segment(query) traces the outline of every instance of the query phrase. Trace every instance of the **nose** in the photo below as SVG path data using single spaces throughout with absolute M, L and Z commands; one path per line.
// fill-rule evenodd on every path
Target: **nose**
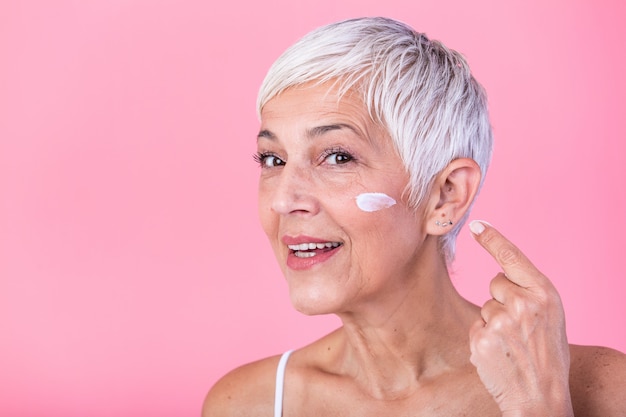
M 319 202 L 317 198 L 313 179 L 310 173 L 304 168 L 293 165 L 286 164 L 275 183 L 272 192 L 272 196 L 271 207 L 274 212 L 285 215 L 287 214 L 314 215 L 319 211 Z

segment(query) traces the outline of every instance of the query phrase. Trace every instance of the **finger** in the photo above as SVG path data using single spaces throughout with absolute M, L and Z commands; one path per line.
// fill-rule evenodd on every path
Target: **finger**
M 499 302 L 503 304 L 507 304 L 517 293 L 520 289 L 518 285 L 510 281 L 503 273 L 499 273 L 490 283 L 490 293 L 492 297 Z
M 507 278 L 516 284 L 525 288 L 531 287 L 538 282 L 536 281 L 546 279 L 522 252 L 499 232 L 488 223 L 481 221 L 471 221 L 470 228 L 476 241 L 489 252 L 503 269 Z
M 494 299 L 490 299 L 485 302 L 480 312 L 482 318 L 485 323 L 488 324 L 493 321 L 493 318 L 504 313 L 504 308 L 503 304 L 498 301 Z
M 475 321 L 470 328 L 469 332 L 470 346 L 470 351 L 473 355 L 477 350 L 477 345 L 480 340 L 485 327 L 484 321 L 479 319 L 480 320 Z

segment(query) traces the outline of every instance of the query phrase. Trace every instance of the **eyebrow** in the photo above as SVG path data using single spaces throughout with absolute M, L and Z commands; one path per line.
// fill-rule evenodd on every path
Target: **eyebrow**
M 356 133 L 355 129 L 351 126 L 347 124 L 340 123 L 338 124 L 324 125 L 311 128 L 307 130 L 307 137 L 313 138 L 321 136 L 328 132 L 337 130 L 348 129 Z
M 337 130 L 348 129 L 360 136 L 359 132 L 355 128 L 348 124 L 341 123 L 337 124 L 334 124 L 318 126 L 306 130 L 306 136 L 309 138 L 316 138 L 322 136 L 328 132 Z M 257 136 L 257 140 L 261 138 L 265 138 L 271 140 L 275 140 L 277 139 L 276 135 L 272 132 L 268 130 L 264 129 L 259 132 Z
M 271 131 L 267 130 L 260 130 L 257 136 L 257 140 L 261 138 L 267 138 L 265 139 L 275 140 L 276 138 L 276 137 Z

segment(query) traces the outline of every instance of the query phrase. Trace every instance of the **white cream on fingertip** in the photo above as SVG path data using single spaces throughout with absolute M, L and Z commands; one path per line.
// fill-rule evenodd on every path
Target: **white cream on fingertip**
M 396 204 L 396 200 L 389 196 L 383 193 L 362 193 L 356 197 L 356 203 L 359 208 L 363 211 L 368 212 L 372 212 L 391 207 Z

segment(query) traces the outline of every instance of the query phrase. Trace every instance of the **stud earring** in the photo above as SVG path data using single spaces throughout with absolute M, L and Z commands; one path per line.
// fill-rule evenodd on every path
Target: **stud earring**
M 452 219 L 446 222 L 442 223 L 441 222 L 437 220 L 435 223 L 436 225 L 441 227 L 445 227 L 453 225 Z

